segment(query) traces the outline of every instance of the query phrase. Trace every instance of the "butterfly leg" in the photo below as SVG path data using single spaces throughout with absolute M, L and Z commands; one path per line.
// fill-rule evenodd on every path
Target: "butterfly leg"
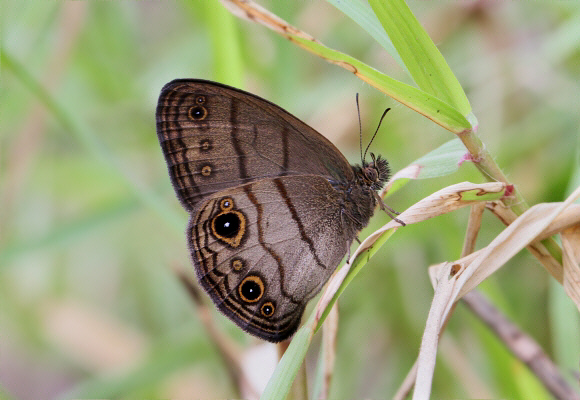
M 406 223 L 405 223 L 394 215 L 399 215 L 400 213 L 394 210 L 383 202 L 380 196 L 375 192 L 373 192 L 377 201 L 378 201 L 380 207 L 389 217 L 403 226 L 406 226 Z

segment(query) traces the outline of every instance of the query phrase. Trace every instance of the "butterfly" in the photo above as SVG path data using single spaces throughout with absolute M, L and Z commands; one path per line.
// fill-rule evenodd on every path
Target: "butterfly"
M 352 166 L 332 143 L 312 128 L 278 106 L 253 94 L 215 82 L 193 79 L 179 79 L 164 86 L 159 97 L 156 113 L 157 134 L 177 197 L 190 216 L 186 235 L 197 278 L 218 309 L 241 328 L 253 335 L 272 342 L 288 339 L 298 329 L 306 303 L 320 291 L 349 249 L 358 232 L 367 225 L 377 205 L 385 207 L 377 193 L 389 178 L 389 165 L 383 157 L 371 155 L 372 161 Z

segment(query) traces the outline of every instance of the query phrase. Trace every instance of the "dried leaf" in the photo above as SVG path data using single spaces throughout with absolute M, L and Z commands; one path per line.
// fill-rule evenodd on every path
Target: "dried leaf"
M 443 323 L 450 313 L 455 302 L 503 265 L 508 260 L 525 247 L 539 238 L 542 233 L 551 231 L 551 224 L 561 224 L 557 219 L 580 195 L 580 187 L 564 202 L 551 204 L 539 204 L 529 209 L 511 224 L 486 247 L 455 262 L 449 262 L 433 266 L 430 270 L 431 277 L 436 279 L 436 289 L 421 347 L 421 351 L 418 360 L 418 370 L 414 398 L 428 398 L 430 393 L 432 377 L 435 363 L 437 344 Z M 578 285 L 576 280 L 572 284 L 575 294 Z M 572 268 L 574 277 L 577 271 Z M 574 237 L 573 241 L 578 239 Z
M 474 202 L 499 199 L 504 195 L 507 184 L 500 182 L 494 182 L 477 184 L 468 182 L 463 182 L 445 188 L 419 201 L 397 217 L 408 225 L 423 221 L 458 209 L 476 203 Z M 371 250 L 377 242 L 381 243 L 384 235 L 392 234 L 396 229 L 400 228 L 400 224 L 393 220 L 374 232 L 365 239 L 352 255 L 347 265 L 337 271 L 330 279 L 317 305 L 316 311 L 318 320 L 325 315 L 327 307 L 335 301 L 337 296 L 343 288 L 343 282 L 347 277 L 355 261 L 363 252 Z
M 563 259 L 564 271 L 564 288 L 566 292 L 580 310 L 580 224 L 577 225 L 562 232 Z

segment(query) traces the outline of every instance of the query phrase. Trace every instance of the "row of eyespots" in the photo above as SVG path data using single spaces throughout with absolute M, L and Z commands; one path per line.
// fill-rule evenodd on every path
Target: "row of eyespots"
M 220 200 L 219 207 L 221 211 L 212 221 L 212 229 L 217 238 L 234 247 L 234 241 L 238 243 L 245 232 L 245 216 L 240 212 L 234 210 L 234 202 L 231 197 L 227 197 Z M 265 292 L 265 286 L 262 278 L 256 275 L 249 275 L 242 280 L 238 287 L 238 293 L 243 302 L 252 304 L 261 300 Z M 268 317 L 274 315 L 275 307 L 272 301 L 267 301 L 260 307 L 260 311 L 263 316 Z M 237 257 L 232 259 L 231 264 L 233 271 L 238 272 L 242 271 L 244 267 L 244 261 Z

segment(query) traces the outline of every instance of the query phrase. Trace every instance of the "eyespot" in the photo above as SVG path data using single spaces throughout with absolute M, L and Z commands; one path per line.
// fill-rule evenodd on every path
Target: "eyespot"
M 192 120 L 200 121 L 206 118 L 208 113 L 206 108 L 202 106 L 194 106 L 189 109 L 188 113 L 188 117 Z
M 238 288 L 239 295 L 242 300 L 248 303 L 254 303 L 260 300 L 264 292 L 264 284 L 261 278 L 257 276 L 253 275 L 245 278 L 241 283 Z
M 212 169 L 210 165 L 204 165 L 201 170 L 201 174 L 206 177 L 211 175 Z
M 219 214 L 214 220 L 214 224 L 215 232 L 220 236 L 226 238 L 231 238 L 235 237 L 238 233 L 241 226 L 241 222 L 239 217 L 236 213 L 230 212 L 229 213 Z
M 229 209 L 218 214 L 211 221 L 211 232 L 217 239 L 231 247 L 235 248 L 239 246 L 246 233 L 246 218 L 242 212 L 230 209 L 233 208 L 233 201 L 229 199 L 231 205 Z M 227 198 L 222 200 L 228 200 Z
M 232 199 L 228 197 L 223 199 L 220 202 L 220 206 L 221 210 L 226 211 L 233 209 L 234 205 L 233 199 Z
M 231 265 L 231 266 L 234 271 L 238 272 L 242 270 L 244 265 L 243 260 L 239 259 L 240 258 L 236 258 L 232 260 Z
M 205 139 L 199 142 L 201 143 L 199 144 L 201 152 L 202 151 L 208 151 L 212 148 L 212 144 L 210 140 L 209 139 Z
M 205 96 L 201 95 L 200 95 L 196 97 L 195 101 L 197 104 L 201 104 L 205 103 L 206 99 Z
M 275 307 L 273 303 L 271 302 L 267 302 L 263 304 L 260 309 L 262 315 L 266 317 L 269 317 L 273 315 L 275 310 Z

